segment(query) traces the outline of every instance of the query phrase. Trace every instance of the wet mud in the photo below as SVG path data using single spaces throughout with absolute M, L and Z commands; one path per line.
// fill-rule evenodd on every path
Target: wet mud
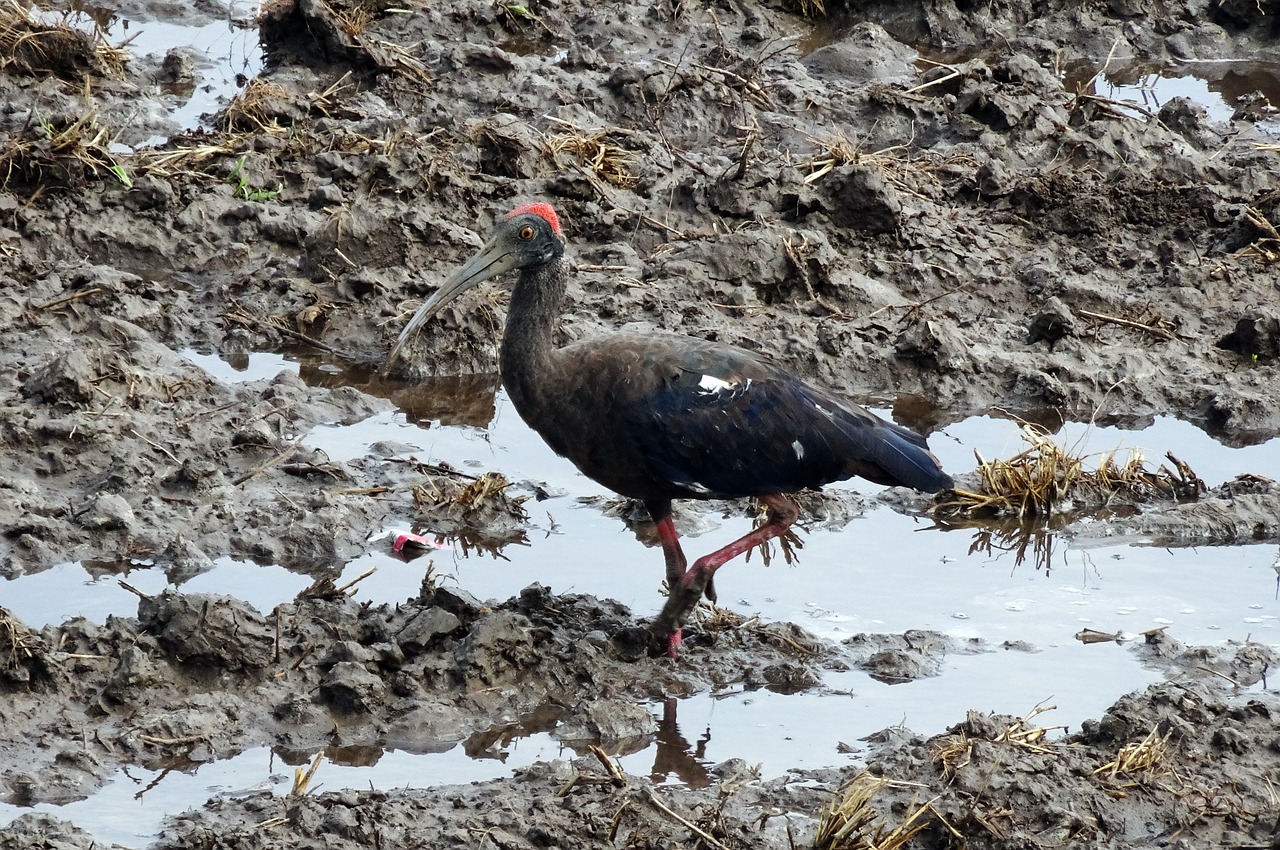
M 653 612 L 534 586 L 509 601 L 480 600 L 427 578 L 417 596 L 392 607 L 356 604 L 332 584 L 342 565 L 387 540 L 370 532 L 413 523 L 498 541 L 517 533 L 541 486 L 427 465 L 390 443 L 343 462 L 302 444 L 316 425 L 355 422 L 398 406 L 413 418 L 487 422 L 489 402 L 459 409 L 448 400 L 492 381 L 505 298 L 497 286 L 452 305 L 411 348 L 406 374 L 380 374 L 384 354 L 414 309 L 499 216 L 523 199 L 547 198 L 560 212 L 577 266 L 562 340 L 627 329 L 676 331 L 762 350 L 795 371 L 859 400 L 893 400 L 897 417 L 925 432 L 993 410 L 1053 427 L 1064 419 L 1136 426 L 1170 413 L 1235 446 L 1275 440 L 1280 428 L 1280 150 L 1262 90 L 1223 123 L 1183 97 L 1134 111 L 1080 82 L 1079 66 L 1274 62 L 1280 5 L 1269 2 L 841 5 L 785 2 L 603 4 L 474 0 L 407 7 L 303 0 L 268 4 L 258 22 L 268 64 L 204 130 L 172 134 L 161 87 L 201 75 L 181 54 L 124 57 L 88 37 L 41 41 L 29 20 L 0 29 L 0 251 L 0 569 L 9 577 L 72 560 L 153 561 L 179 583 L 226 556 L 285 567 L 317 579 L 294 603 L 261 612 L 232 597 L 140 593 L 137 616 L 29 628 L 0 608 L 0 795 L 19 805 L 91 794 L 117 766 L 199 764 L 266 743 L 296 754 L 344 743 L 428 751 L 464 740 L 481 749 L 515 723 L 550 728 L 581 758 L 534 765 L 507 779 L 458 788 L 221 797 L 167 822 L 156 848 L 326 846 L 669 847 L 841 847 L 824 836 L 861 812 L 870 836 L 920 826 L 907 847 L 1280 847 L 1275 790 L 1280 784 L 1273 649 L 1258 643 L 1189 648 L 1158 632 L 1130 650 L 1168 678 L 1076 730 L 1041 729 L 1034 719 L 971 714 L 928 741 L 900 727 L 878 735 L 863 772 L 829 769 L 761 778 L 739 760 L 705 768 L 706 782 L 664 788 L 620 771 L 609 756 L 649 744 L 657 721 L 638 704 L 737 685 L 789 693 L 822 687 L 823 673 L 858 667 L 887 682 L 935 675 L 945 655 L 995 650 L 926 631 L 824 642 L 795 627 L 704 611 L 680 660 L 652 659 L 634 641 Z M 1060 534 L 1136 538 L 1171 546 L 1280 541 L 1280 485 L 1261 469 L 1184 500 L 1154 500 Z M 180 352 L 191 348 L 233 358 L 257 351 L 305 351 L 327 368 L 232 385 L 217 382 Z M 90 847 L 94 837 L 54 816 L 29 814 L 4 829 L 7 847 Z M 135 4 L 129 13 L 168 21 L 170 6 Z M 897 510 L 927 512 L 928 502 L 889 493 Z M 834 523 L 860 506 L 821 501 Z M 156 149 L 126 150 L 158 135 L 170 139 Z

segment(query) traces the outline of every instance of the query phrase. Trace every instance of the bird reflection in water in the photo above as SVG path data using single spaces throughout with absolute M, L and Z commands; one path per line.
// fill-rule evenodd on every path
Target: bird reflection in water
M 655 738 L 655 758 L 650 774 L 651 779 L 656 782 L 663 782 L 673 775 L 690 788 L 697 789 L 709 786 L 711 782 L 705 763 L 706 746 L 712 740 L 709 726 L 692 746 L 680 731 L 677 719 L 677 698 L 671 697 L 664 701 L 663 712 Z

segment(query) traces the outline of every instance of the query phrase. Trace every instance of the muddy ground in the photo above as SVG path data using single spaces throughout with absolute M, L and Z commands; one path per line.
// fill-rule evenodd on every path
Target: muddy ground
M 844 646 L 818 642 L 794 626 L 706 618 L 678 663 L 647 658 L 632 640 L 650 613 L 536 587 L 501 604 L 432 585 L 397 607 L 359 606 L 322 582 L 370 546 L 369 530 L 411 522 L 501 538 L 517 520 L 502 502 L 463 517 L 426 497 L 450 479 L 395 446 L 340 464 L 296 443 L 316 424 L 355 421 L 396 404 L 421 419 L 440 416 L 437 375 L 492 373 L 503 304 L 496 288 L 451 307 L 411 353 L 416 375 L 378 375 L 379 362 L 413 309 L 498 217 L 520 200 L 547 198 L 560 210 L 578 269 L 562 334 L 567 341 L 625 326 L 678 331 L 764 350 L 798 372 L 858 399 L 894 399 L 897 417 L 925 431 L 996 409 L 1051 425 L 1065 418 L 1137 425 L 1171 413 L 1236 446 L 1276 438 L 1280 418 L 1280 145 L 1258 127 L 1266 99 L 1247 98 L 1227 124 L 1182 98 L 1134 111 L 1064 81 L 1079 63 L 1173 67 L 1275 58 L 1277 2 L 913 4 L 713 3 L 464 0 L 406 5 L 303 0 L 270 4 L 259 22 L 269 65 L 216 120 L 216 130 L 174 137 L 158 151 L 122 152 L 168 129 L 161 99 L 207 71 L 187 53 L 128 57 L 11 21 L 0 33 L 0 323 L 0 567 L 10 576 L 71 560 L 151 559 L 181 581 L 226 555 L 306 572 L 319 583 L 293 605 L 258 613 L 237 600 L 170 593 L 141 600 L 137 617 L 31 628 L 0 618 L 0 787 L 11 802 L 60 801 L 87 794 L 121 765 L 191 764 L 267 743 L 296 754 L 351 741 L 421 750 L 540 723 L 580 749 L 584 761 L 536 765 L 511 779 L 460 788 L 219 799 L 168 824 L 155 847 L 414 846 L 579 847 L 793 847 L 813 844 L 821 810 L 851 775 L 832 769 L 762 781 L 736 761 L 709 768 L 706 788 L 654 788 L 585 749 L 642 747 L 661 730 L 638 703 L 734 683 L 792 691 L 818 686 L 824 671 L 859 665 L 891 677 L 930 675 L 946 652 L 971 651 L 938 634 L 867 636 Z M 1061 739 L 1047 739 L 1028 721 L 972 714 L 934 741 L 886 729 L 861 781 L 887 830 L 919 813 L 913 846 L 1280 847 L 1280 701 L 1264 679 L 1275 653 L 1257 643 L 1196 649 L 1161 634 L 1134 650 L 1170 678 Z M 1161 502 L 1065 534 L 1141 536 L 1170 546 L 1280 540 L 1280 488 L 1261 470 L 1181 503 Z M 291 377 L 224 386 L 178 353 L 190 347 L 220 353 L 301 350 L 340 370 L 340 380 Z M 92 838 L 53 818 L 27 815 L 7 830 L 18 847 L 89 846 Z M 213 0 L 187 9 L 129 4 L 134 19 L 227 16 Z

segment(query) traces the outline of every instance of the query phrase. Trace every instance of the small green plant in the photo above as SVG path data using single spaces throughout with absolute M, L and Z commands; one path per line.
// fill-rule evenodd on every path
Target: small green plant
M 530 10 L 528 6 L 518 0 L 498 0 L 497 4 L 500 14 L 513 22 L 517 19 L 528 21 L 536 20 L 537 16 Z
M 251 186 L 248 177 L 243 171 L 247 153 L 239 158 L 226 181 L 234 186 L 234 196 L 246 200 L 256 202 L 265 202 L 274 200 L 281 190 L 256 189 Z
M 123 185 L 129 189 L 133 188 L 133 181 L 123 165 L 117 163 L 109 167 L 109 169 L 119 181 Z

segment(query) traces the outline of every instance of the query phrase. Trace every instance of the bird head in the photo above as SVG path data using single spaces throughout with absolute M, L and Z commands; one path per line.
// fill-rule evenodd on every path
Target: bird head
M 460 295 L 483 282 L 509 271 L 543 265 L 563 255 L 565 242 L 557 214 L 548 203 L 530 203 L 519 206 L 507 214 L 481 249 L 452 274 L 429 300 L 422 305 L 407 324 L 388 355 L 387 363 L 395 363 L 404 346 L 433 315 Z

